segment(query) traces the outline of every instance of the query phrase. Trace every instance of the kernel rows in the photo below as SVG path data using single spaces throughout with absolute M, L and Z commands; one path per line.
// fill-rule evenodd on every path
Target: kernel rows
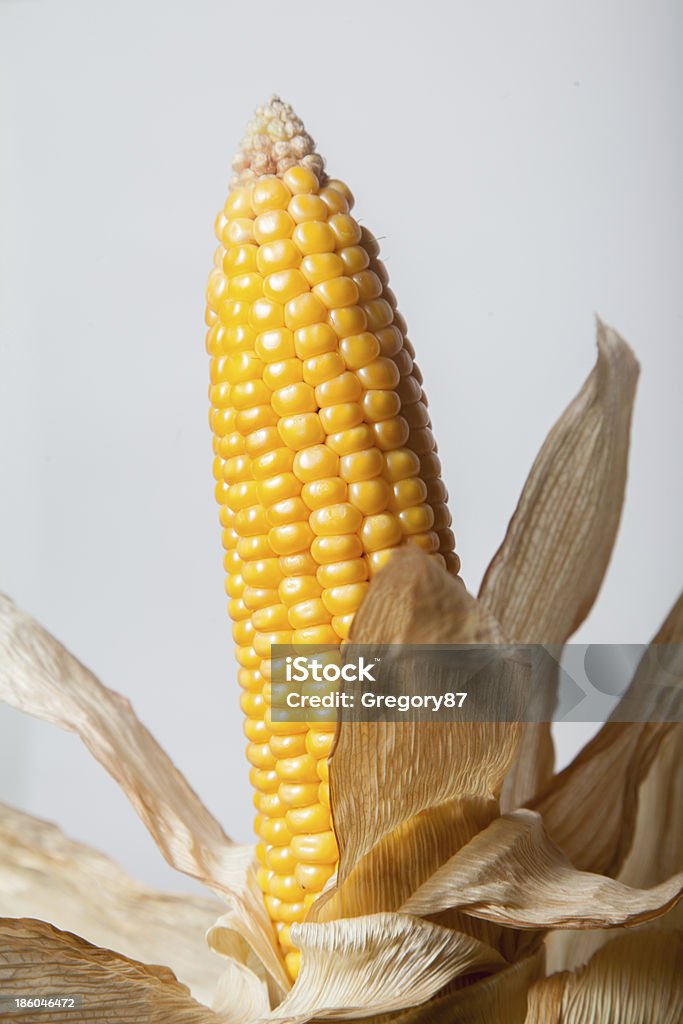
M 207 291 L 207 348 L 211 358 L 210 419 L 214 437 L 214 468 L 225 552 L 226 586 L 238 663 L 258 836 L 259 881 L 292 977 L 298 969 L 298 954 L 291 941 L 290 924 L 301 919 L 335 870 L 338 854 L 330 817 L 327 763 L 335 727 L 329 722 L 278 725 L 270 720 L 270 648 L 275 643 L 338 644 L 344 641 L 372 577 L 404 540 L 417 544 L 455 573 L 458 563 L 421 375 L 374 239 L 350 214 L 353 198 L 344 183 L 330 180 L 321 187 L 310 169 L 294 165 L 280 177 L 264 177 L 231 193 L 215 224 L 219 244 Z

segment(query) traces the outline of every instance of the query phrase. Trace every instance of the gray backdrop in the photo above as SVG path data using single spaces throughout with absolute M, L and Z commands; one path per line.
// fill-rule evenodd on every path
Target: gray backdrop
M 628 337 L 642 364 L 626 510 L 609 578 L 579 640 L 642 642 L 657 628 L 683 581 L 681 439 L 682 307 L 680 49 L 683 8 L 674 0 L 574 2 L 391 2 L 297 3 L 5 0 L 0 5 L 3 129 L 1 153 L 0 586 L 40 619 L 111 686 L 125 693 L 234 838 L 249 839 L 252 817 L 212 487 L 202 298 L 214 246 L 212 222 L 226 195 L 230 159 L 253 108 L 274 90 L 295 104 L 333 172 L 347 181 L 357 196 L 356 214 L 377 234 L 426 379 L 467 583 L 474 590 L 502 536 L 529 466 L 550 426 L 594 363 L 594 312 Z M 0 795 L 112 853 L 139 877 L 162 886 L 188 885 L 169 872 L 124 799 L 75 738 L 3 708 L 0 712 Z M 559 737 L 564 761 L 588 727 L 574 727 Z

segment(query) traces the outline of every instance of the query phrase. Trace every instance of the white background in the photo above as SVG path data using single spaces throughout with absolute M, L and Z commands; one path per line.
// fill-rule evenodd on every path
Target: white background
M 680 55 L 683 9 L 678 2 L 410 2 L 278 3 L 1 0 L 0 21 L 4 139 L 1 146 L 0 587 L 36 616 L 112 687 L 123 691 L 234 838 L 250 839 L 252 817 L 213 494 L 206 394 L 208 367 L 203 345 L 203 294 L 214 245 L 212 225 L 226 195 L 230 160 L 254 106 L 275 91 L 294 104 L 327 158 L 329 171 L 349 182 L 357 197 L 356 213 L 377 234 L 426 379 L 467 583 L 474 590 L 501 538 L 535 451 L 593 364 L 595 312 L 628 337 L 642 363 L 626 510 L 613 562 L 597 607 L 578 637 L 587 641 L 646 641 L 658 626 L 683 582 L 683 548 L 680 534 L 683 346 Z M 73 737 L 3 708 L 0 712 L 0 796 L 112 853 L 140 878 L 166 888 L 189 884 L 172 875 L 116 787 Z M 563 736 L 563 760 L 577 737 Z

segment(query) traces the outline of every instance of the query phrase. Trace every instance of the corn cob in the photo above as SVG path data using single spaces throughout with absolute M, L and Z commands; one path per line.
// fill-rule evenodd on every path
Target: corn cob
M 421 376 L 374 237 L 349 214 L 354 200 L 346 185 L 327 176 L 313 142 L 292 109 L 274 96 L 256 115 L 235 159 L 232 189 L 215 225 L 219 243 L 207 290 L 207 349 L 211 358 L 210 421 L 214 437 L 214 473 L 222 527 L 229 601 L 256 810 L 258 879 L 291 976 L 296 977 L 299 955 L 291 941 L 290 924 L 300 920 L 336 870 L 337 850 L 330 814 L 327 760 L 335 727 L 322 723 L 276 724 L 269 718 L 271 644 L 341 644 L 373 576 L 402 542 L 416 543 L 453 573 L 459 568 Z

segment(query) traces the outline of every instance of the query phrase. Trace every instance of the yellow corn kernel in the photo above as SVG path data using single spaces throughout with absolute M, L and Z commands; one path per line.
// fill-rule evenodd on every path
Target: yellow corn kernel
M 253 236 L 256 242 L 260 244 L 285 239 L 291 238 L 295 226 L 292 218 L 286 210 L 275 209 L 261 214 L 253 221 Z
M 291 903 L 302 902 L 306 893 L 299 884 L 294 875 L 281 875 L 271 872 L 271 876 L 269 880 L 269 891 L 271 895 L 284 902 Z
M 366 269 L 354 274 L 352 278 L 358 289 L 359 297 L 361 302 L 366 302 L 381 296 L 383 288 L 382 282 L 376 273 L 371 270 Z
M 283 604 L 270 605 L 271 606 L 255 610 L 251 619 L 254 629 L 260 632 L 269 632 L 281 630 L 289 628 L 289 621 L 287 609 Z
M 424 481 L 418 477 L 412 477 L 407 479 L 403 479 L 398 481 L 392 485 L 392 503 L 394 507 L 400 510 L 407 509 L 425 502 L 428 495 L 428 488 Z
M 440 536 L 434 531 L 411 535 L 409 539 L 411 543 L 419 547 L 430 555 L 438 552 L 441 544 Z
M 331 615 L 342 616 L 357 611 L 367 591 L 369 585 L 366 581 L 336 587 L 324 590 L 322 596 L 322 603 Z
M 288 828 L 293 836 L 298 835 L 324 832 L 330 829 L 330 819 L 329 810 L 317 802 L 307 807 L 293 808 L 286 812 L 285 819 Z
M 284 817 L 287 810 L 282 803 L 277 793 L 262 794 L 258 792 L 254 794 L 254 803 L 257 810 L 266 817 Z
M 303 370 L 301 361 L 295 358 L 291 358 L 280 362 L 275 362 L 266 366 L 263 371 L 263 378 L 264 382 L 269 389 L 273 391 L 277 391 L 288 386 L 302 381 L 303 377 Z
M 245 736 L 250 742 L 257 744 L 267 742 L 269 737 L 267 728 L 264 720 L 258 719 L 245 718 L 243 728 Z
M 366 516 L 383 512 L 388 506 L 391 492 L 388 484 L 383 478 L 370 479 L 350 484 L 348 490 L 348 500 Z
M 398 517 L 404 533 L 408 535 L 419 534 L 430 531 L 434 522 L 434 512 L 430 505 L 422 504 L 407 508 L 399 512 Z
M 331 310 L 328 315 L 327 321 L 339 338 L 343 339 L 348 336 L 361 333 L 365 331 L 367 327 L 367 318 L 364 310 L 359 305 L 355 305 Z
M 334 873 L 334 865 L 328 864 L 306 863 L 298 863 L 294 870 L 294 876 L 298 884 L 303 891 L 318 893 L 322 890 Z
M 303 379 L 309 384 L 315 387 L 332 379 L 343 373 L 345 369 L 344 360 L 335 352 L 328 352 L 308 359 L 303 363 Z
M 275 922 L 275 928 L 279 944 L 284 952 L 286 953 L 295 949 L 291 937 L 291 926 L 282 922 Z
M 288 211 L 297 225 L 306 221 L 323 221 L 327 219 L 328 213 L 328 209 L 324 202 L 319 196 L 311 194 L 300 194 L 292 197 L 288 206 Z
M 334 252 L 336 245 L 336 236 L 331 226 L 326 221 L 307 221 L 297 225 L 292 234 L 292 240 L 299 250 L 304 256 L 315 254 Z
M 280 780 L 284 782 L 299 782 L 303 783 L 316 781 L 318 778 L 315 759 L 308 754 L 295 757 L 280 759 L 275 763 L 275 769 Z
M 288 472 L 292 469 L 295 454 L 289 449 L 283 446 L 268 450 L 251 461 L 251 468 L 254 479 L 258 481 L 266 479 L 270 476 Z M 279 443 L 279 436 L 275 430 L 276 437 Z
M 294 451 L 299 451 L 322 442 L 326 436 L 319 416 L 315 413 L 304 413 L 284 418 L 279 421 L 278 428 L 282 441 Z
M 317 510 L 329 505 L 345 502 L 347 497 L 347 484 L 337 476 L 310 482 L 304 485 L 301 492 L 302 500 L 310 510 Z
M 374 446 L 374 434 L 372 428 L 367 424 L 363 424 L 357 427 L 328 436 L 325 444 L 336 454 L 340 457 L 370 448 Z
M 271 648 L 274 645 L 285 645 L 293 642 L 293 634 L 291 630 L 283 630 L 265 633 L 256 632 L 254 637 L 253 648 L 256 655 L 263 660 L 270 658 Z
M 256 267 L 263 276 L 299 267 L 301 260 L 301 254 L 290 238 L 283 238 L 258 246 L 250 246 L 249 249 L 256 249 Z
M 249 424 L 255 428 L 245 438 L 245 452 L 253 459 L 283 446 L 273 420 L 277 423 L 277 416 L 270 407 L 263 407 L 268 409 L 270 415 L 267 422 Z
M 334 434 L 354 428 L 363 422 L 363 410 L 357 402 L 348 402 L 320 409 L 319 414 L 323 428 L 327 434 Z
M 378 448 L 370 448 L 363 451 L 353 453 L 342 457 L 339 464 L 340 477 L 349 483 L 355 483 L 373 479 L 381 474 L 384 469 L 384 458 Z
M 342 339 L 339 344 L 339 350 L 348 368 L 353 370 L 362 368 L 377 359 L 380 353 L 380 346 L 374 334 L 366 331 L 359 334 L 350 336 Z
M 327 609 L 323 601 L 318 598 L 314 598 L 295 604 L 288 609 L 289 623 L 292 629 L 300 630 L 310 626 L 326 624 L 331 621 L 331 614 Z
M 268 330 L 264 329 L 262 333 L 257 336 L 255 343 L 255 350 L 258 356 L 266 363 L 282 361 L 296 356 L 293 333 L 284 327 Z
M 234 218 L 229 221 L 224 232 L 224 240 L 229 245 L 241 245 L 253 242 L 255 237 L 254 232 L 254 223 L 252 219 L 244 218 Z
M 308 806 L 316 801 L 318 793 L 318 783 L 312 782 L 307 784 L 293 783 L 282 783 L 279 785 L 278 794 L 283 805 L 288 808 Z M 308 746 L 308 732 L 306 742 Z
M 395 324 L 392 324 L 374 333 L 379 343 L 381 355 L 390 358 L 396 356 L 401 350 L 404 345 L 403 335 Z
M 337 335 L 327 323 L 314 323 L 297 329 L 294 335 L 294 342 L 297 356 L 303 360 L 329 352 L 336 351 L 338 343 Z
M 301 490 L 301 484 L 293 472 L 286 472 L 255 482 L 257 498 L 266 508 L 289 498 L 298 496 Z
M 317 568 L 317 565 L 310 552 L 298 552 L 287 556 L 281 556 L 279 561 L 282 572 L 285 577 L 313 576 Z
M 290 731 L 285 734 L 276 734 L 270 737 L 270 747 L 273 754 L 276 758 L 290 758 L 297 757 L 307 752 L 306 747 L 306 735 L 304 732 L 298 733 L 293 733 Z
M 311 287 L 341 276 L 345 271 L 344 262 L 338 254 L 329 252 L 311 254 L 304 257 L 301 261 L 300 268 L 302 273 Z
M 264 793 L 272 792 L 276 792 L 280 784 L 279 779 L 273 768 L 267 769 L 262 769 L 256 766 L 250 770 L 250 782 L 253 787 Z M 268 746 L 268 754 L 270 759 L 274 760 Z
M 420 475 L 421 475 L 421 466 L 420 459 L 416 456 L 414 452 L 404 448 L 404 449 L 392 451 L 385 455 L 386 476 L 392 482 L 396 482 Z
M 385 357 L 381 356 L 358 370 L 358 378 L 364 388 L 369 390 L 378 389 L 389 389 L 394 388 L 398 385 L 400 377 L 398 370 L 394 361 Z
M 226 218 L 254 217 L 254 210 L 252 204 L 252 191 L 247 188 L 236 188 L 231 193 L 226 201 L 224 208 Z
M 314 388 L 303 382 L 291 384 L 273 393 L 271 400 L 272 406 L 279 416 L 284 417 L 292 416 L 302 413 L 314 412 L 318 409 Z
M 289 607 L 309 599 L 320 597 L 322 588 L 314 576 L 310 575 L 289 576 L 282 580 L 279 586 L 278 593 L 282 603 Z
M 353 534 L 360 528 L 362 521 L 362 514 L 348 502 L 344 502 L 316 510 L 310 515 L 310 524 L 317 537 L 323 537 L 334 538 L 342 534 Z
M 363 552 L 363 546 L 359 537 L 354 533 L 334 536 L 317 536 L 311 547 L 311 552 L 317 563 L 323 565 L 339 561 L 345 561 L 359 557 Z
M 274 846 L 271 848 L 266 847 L 265 860 L 266 866 L 275 872 L 281 875 L 293 874 L 298 863 L 298 860 L 289 846 Z
M 321 624 L 302 628 L 294 631 L 292 635 L 292 644 L 321 646 L 326 645 L 337 645 L 337 637 L 331 625 L 327 625 Z
M 370 390 L 363 393 L 362 406 L 365 418 L 371 424 L 398 416 L 402 409 L 400 397 L 394 390 Z M 403 409 L 403 415 L 410 428 L 410 421 L 407 414 L 409 410 Z M 409 408 L 417 408 L 416 405 Z
M 362 388 L 357 376 L 350 372 L 344 372 L 337 377 L 321 384 L 315 389 L 315 397 L 321 409 L 343 403 L 355 402 L 361 397 Z
M 260 660 L 261 660 L 252 647 L 246 647 L 236 646 L 235 651 L 235 656 L 238 663 L 241 667 L 255 669 L 260 667 Z
M 360 227 L 353 217 L 347 213 L 335 213 L 329 218 L 328 222 L 329 226 L 333 233 L 335 241 L 335 248 L 341 249 L 358 244 L 361 240 L 361 231 Z
M 290 977 L 295 978 L 297 977 L 300 970 L 301 962 L 301 952 L 295 949 L 285 954 L 285 964 Z
M 251 192 L 251 206 L 257 215 L 268 211 L 286 209 L 291 198 L 291 192 L 281 179 L 273 175 L 267 175 L 257 180 Z
M 319 189 L 319 183 L 315 173 L 307 167 L 297 164 L 286 170 L 282 176 L 285 183 L 293 195 L 297 195 L 313 193 L 318 193 Z
M 270 881 L 273 876 L 273 872 L 262 866 L 257 869 L 257 883 L 265 895 L 270 893 Z
M 228 296 L 238 301 L 242 301 L 249 302 L 260 297 L 263 293 L 263 279 L 259 273 L 246 273 L 245 274 L 235 275 L 230 279 L 228 287 Z
M 269 508 L 267 513 L 269 523 L 273 526 L 279 526 L 299 523 L 308 519 L 308 510 L 301 498 L 295 497 L 290 497 L 273 505 Z
M 313 292 L 322 302 L 327 309 L 332 309 L 354 305 L 359 301 L 359 291 L 354 281 L 346 276 L 339 276 L 318 284 L 313 288 Z
M 284 327 L 284 311 L 283 306 L 279 303 L 266 298 L 262 298 L 253 303 L 250 308 L 249 315 L 249 325 L 258 332 L 263 332 Z
M 316 578 L 319 584 L 324 588 L 331 588 L 348 584 L 364 582 L 368 577 L 367 563 L 361 557 L 320 566 L 317 571 Z
M 367 553 L 367 558 L 371 577 L 385 567 L 394 552 L 395 548 L 389 548 Z
M 326 308 L 318 296 L 307 291 L 287 301 L 284 312 L 286 326 L 293 331 L 315 324 L 324 322 L 326 315 Z
M 282 577 L 277 558 L 273 557 L 257 560 L 243 564 L 243 576 L 246 584 L 253 587 L 270 589 L 277 588 L 280 582 Z
M 404 447 L 409 437 L 410 431 L 407 423 L 402 416 L 397 416 L 374 423 L 372 427 L 376 445 L 384 451 L 389 451 L 395 449 Z
M 317 759 L 322 757 L 327 758 L 330 754 L 334 738 L 334 733 L 330 732 L 323 732 L 316 729 L 311 729 L 307 732 L 306 739 L 306 750 Z
M 336 476 L 339 464 L 339 458 L 326 445 L 315 445 L 298 452 L 294 458 L 293 467 L 293 472 L 300 481 L 307 483 L 332 476 Z
M 263 281 L 263 295 L 267 298 L 284 304 L 309 291 L 308 283 L 302 273 L 296 269 L 285 269 L 268 275 Z
M 366 314 L 368 326 L 368 330 L 375 331 L 380 330 L 390 325 L 394 318 L 394 312 L 389 302 L 382 298 L 376 298 L 363 304 L 363 308 Z
M 270 772 L 270 770 L 275 769 L 276 761 L 271 751 L 268 743 L 261 744 L 251 743 L 247 746 L 247 758 L 250 764 L 255 768 L 263 771 Z
M 254 536 L 256 537 L 242 538 L 237 542 L 237 552 L 240 558 L 247 562 L 272 558 L 275 552 L 271 546 L 267 536 Z
M 337 190 L 329 187 L 320 190 L 320 195 L 331 214 L 340 213 L 348 213 L 350 207 L 348 201 L 344 195 Z
M 368 516 L 363 520 L 361 535 L 365 550 L 370 552 L 393 547 L 400 542 L 402 534 L 400 523 L 392 513 L 382 513 Z
M 332 829 L 311 835 L 297 835 L 292 837 L 290 845 L 293 852 L 304 864 L 323 865 L 335 865 L 338 858 L 338 851 L 335 837 Z
M 341 249 L 338 254 L 344 265 L 345 273 L 351 276 L 357 274 L 369 266 L 369 257 L 367 252 L 361 245 L 355 245 Z
M 261 534 L 267 532 L 269 526 L 266 511 L 259 505 L 255 505 L 241 510 L 236 513 L 234 521 L 235 525 L 235 529 L 239 536 L 249 536 Z

